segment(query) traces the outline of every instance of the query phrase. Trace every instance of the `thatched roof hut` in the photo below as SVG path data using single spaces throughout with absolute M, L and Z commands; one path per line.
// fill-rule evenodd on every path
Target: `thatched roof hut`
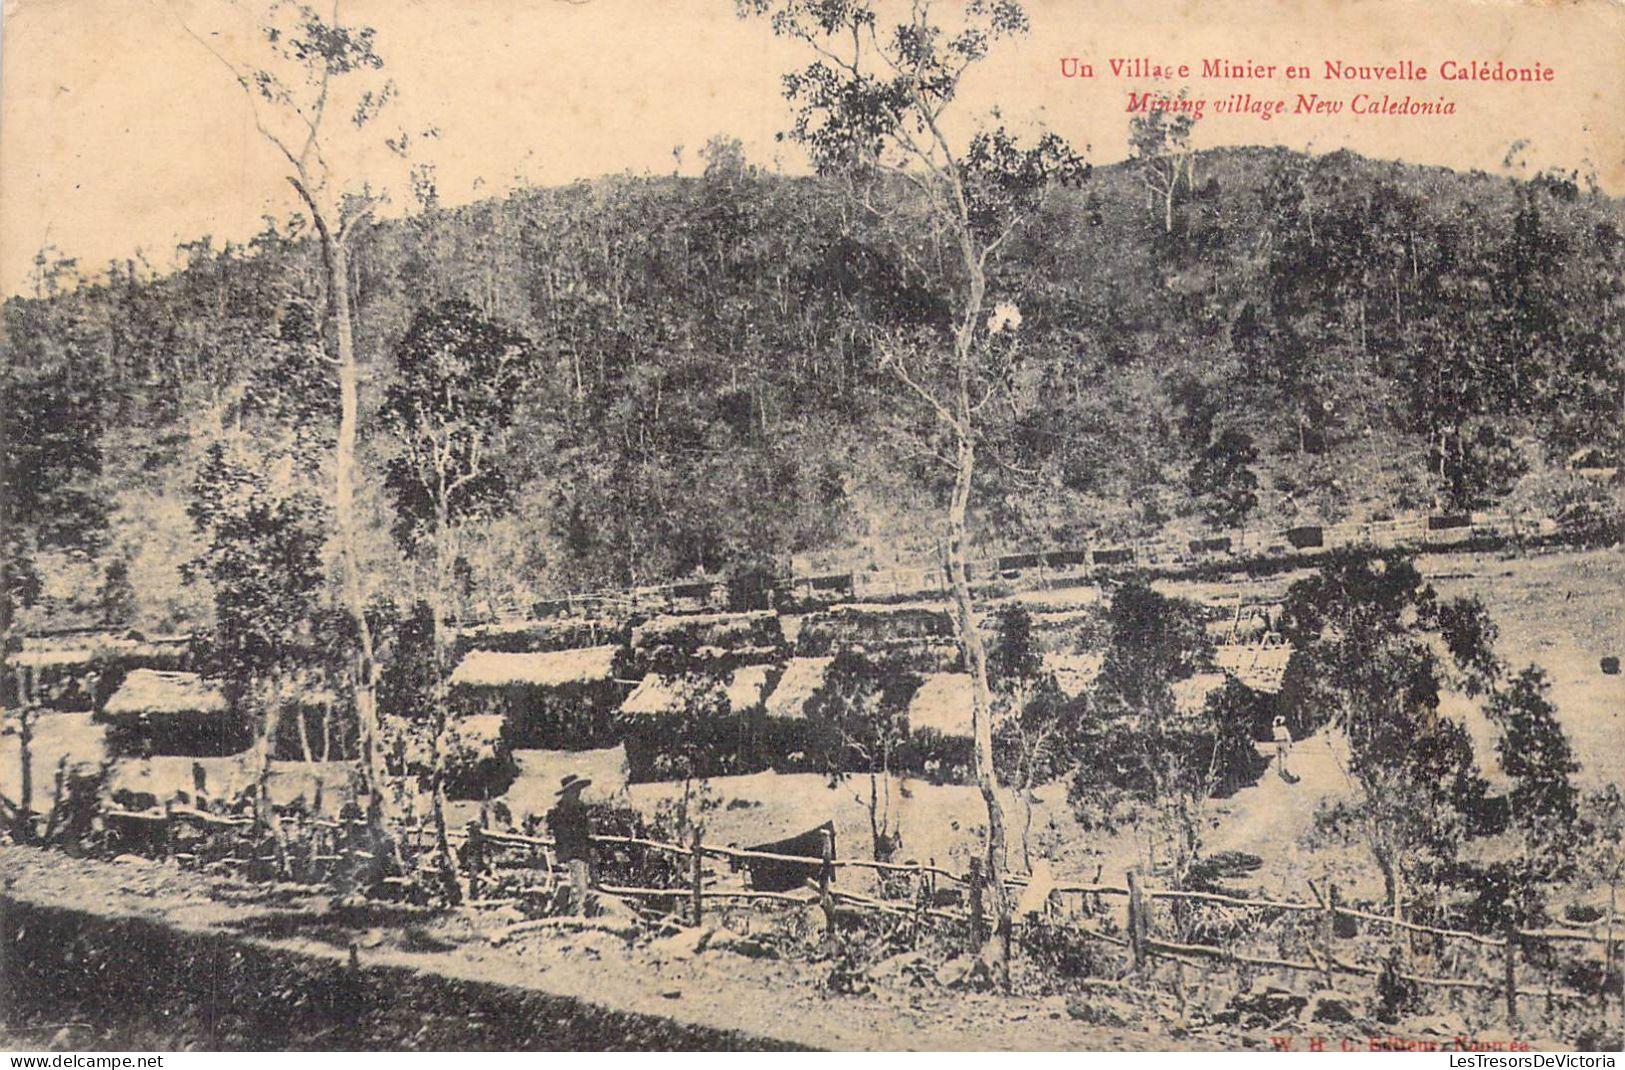
M 557 687 L 596 682 L 613 678 L 613 665 L 619 648 L 612 644 L 590 647 L 544 652 L 506 652 L 479 650 L 469 652 L 457 666 L 450 679 L 451 686 L 484 687 L 502 687 L 515 684 L 544 687 Z
M 233 754 L 247 747 L 252 736 L 247 720 L 229 709 L 223 693 L 196 673 L 139 669 L 131 671 L 95 717 L 114 726 L 115 749 L 124 751 L 149 749 L 152 754 L 200 757 Z
M 765 710 L 769 717 L 781 719 L 803 719 L 806 715 L 806 705 L 823 687 L 830 667 L 834 661 L 834 657 L 800 657 L 791 659 L 777 684 L 765 701 Z
M 672 675 L 650 673 L 620 708 L 632 780 L 666 779 L 678 775 L 727 775 L 759 767 L 769 757 L 776 757 L 779 748 L 772 744 L 762 712 L 762 701 L 777 668 L 759 663 L 727 669 L 716 666 L 713 672 Z
M 655 672 L 646 675 L 621 706 L 621 714 L 633 716 L 667 716 L 685 713 L 688 695 L 705 686 L 706 678 L 698 673 L 673 678 Z M 730 713 L 743 713 L 761 705 L 773 667 L 765 665 L 749 665 L 736 668 L 729 674 L 723 686 L 723 695 Z
M 893 604 L 853 604 L 837 606 L 822 612 L 809 614 L 803 618 L 797 640 L 798 650 L 807 654 L 823 654 L 846 646 L 859 645 L 869 648 L 879 648 L 894 644 L 915 644 L 952 640 L 954 635 L 952 619 L 942 606 L 934 603 Z
M 484 714 L 506 718 L 506 738 L 513 747 L 543 749 L 602 746 L 614 742 L 614 717 L 628 688 L 615 675 L 622 648 L 610 645 L 547 652 L 470 651 L 457 666 L 450 679 L 453 702 L 461 719 Z

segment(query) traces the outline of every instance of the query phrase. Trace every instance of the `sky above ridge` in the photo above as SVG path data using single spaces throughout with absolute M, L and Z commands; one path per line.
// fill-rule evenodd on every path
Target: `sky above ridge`
M 1195 137 L 1198 147 L 1265 143 L 1321 153 L 1346 148 L 1372 157 L 1525 176 L 1548 166 L 1594 173 L 1608 192 L 1625 190 L 1620 117 L 1625 100 L 1625 64 L 1618 63 L 1625 7 L 1610 3 L 1542 4 L 1483 0 L 1247 0 L 1214 5 L 1188 0 L 1030 0 L 1031 33 L 999 49 L 965 86 L 960 134 L 995 105 L 1009 121 L 1052 127 L 1104 165 L 1127 156 L 1128 92 L 1189 89 L 1210 103 Z M 343 20 L 377 28 L 377 49 L 400 89 L 400 117 L 441 131 L 426 148 L 444 204 L 463 203 L 525 185 L 552 185 L 607 173 L 695 173 L 708 137 L 739 137 L 752 162 L 789 171 L 806 170 L 799 151 L 774 140 L 790 119 L 779 78 L 808 58 L 794 43 L 774 39 L 764 21 L 738 19 L 729 0 L 343 0 Z M 257 136 L 246 100 L 224 66 L 192 34 L 205 38 L 231 59 L 251 59 L 260 4 L 206 0 L 6 0 L 0 95 L 0 290 L 29 293 L 33 257 L 48 245 L 91 272 L 140 252 L 155 269 L 172 266 L 176 244 L 203 236 L 241 241 L 297 207 L 276 153 Z M 1298 114 L 1216 113 L 1215 102 L 1241 94 L 1296 103 L 1301 92 L 1345 100 L 1339 114 Z M 1533 84 L 1442 80 L 1441 65 L 1474 63 L 1551 67 L 1552 81 Z M 1326 61 L 1381 67 L 1407 61 L 1431 69 L 1429 81 L 1328 82 Z M 1452 101 L 1455 115 L 1352 114 L 1346 103 L 1362 92 L 1373 107 L 1381 98 Z M 393 162 L 375 142 L 339 159 L 344 173 L 383 184 Z M 1160 82 L 1111 74 L 1112 58 L 1192 67 L 1191 77 Z M 1274 78 L 1202 79 L 1199 64 L 1209 58 L 1277 66 Z M 1063 58 L 1091 64 L 1095 78 L 1062 78 Z M 1310 69 L 1308 80 L 1286 78 L 1289 63 Z

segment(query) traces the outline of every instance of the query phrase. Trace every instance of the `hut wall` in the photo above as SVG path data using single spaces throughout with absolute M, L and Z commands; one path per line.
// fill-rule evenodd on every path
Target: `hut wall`
M 538 685 L 515 683 L 498 686 L 453 686 L 450 697 L 454 716 L 498 714 L 505 718 L 504 738 L 511 749 L 574 750 L 613 746 L 618 740 L 615 714 L 628 688 L 616 680 L 598 680 L 562 685 Z
M 606 618 L 584 619 L 528 621 L 518 625 L 472 628 L 458 633 L 454 645 L 455 660 L 460 660 L 469 652 L 479 650 L 510 653 L 540 653 L 625 643 L 630 631 L 624 621 Z
M 109 750 L 116 756 L 146 756 L 224 757 L 240 753 L 252 745 L 255 731 L 247 718 L 233 712 L 148 713 L 137 716 L 122 716 L 111 719 L 107 737 Z

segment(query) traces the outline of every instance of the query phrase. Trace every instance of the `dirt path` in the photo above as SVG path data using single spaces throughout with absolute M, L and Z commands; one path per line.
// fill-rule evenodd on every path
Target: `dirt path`
M 353 942 L 362 972 L 404 970 L 403 976 L 502 986 L 580 1001 L 578 1014 L 622 1013 L 634 1021 L 667 1020 L 689 1037 L 704 1036 L 703 1030 L 737 1031 L 739 1042 L 706 1046 L 799 1046 L 842 1049 L 1154 1050 L 1170 1046 L 1224 1050 L 1265 1045 L 1265 1038 L 1215 1033 L 1176 1034 L 1174 1025 L 1152 1016 L 1122 1027 L 1087 1026 L 1074 1019 L 1060 999 L 1000 997 L 946 990 L 879 986 L 864 995 L 832 995 L 820 984 L 830 965 L 752 958 L 725 952 L 666 957 L 602 932 L 550 937 L 533 936 L 495 947 L 482 932 L 514 919 L 497 915 L 445 914 L 407 924 L 369 927 L 341 922 L 325 898 L 257 902 L 250 890 L 152 862 L 97 863 L 24 848 L 0 848 L 0 874 L 7 900 L 54 912 L 73 911 L 120 923 L 153 923 L 180 934 L 230 937 L 253 947 L 332 967 L 345 962 Z M 458 1013 L 438 1000 L 429 1005 L 389 1007 L 391 1024 Z M 150 967 L 138 945 L 118 948 L 125 972 Z M 549 1038 L 569 1026 L 538 1021 L 529 1047 L 550 1047 Z M 386 1047 L 412 1047 L 411 1033 L 392 1033 L 376 1043 Z M 86 928 L 69 913 L 68 930 Z M 29 1023 L 1 1022 L 11 1033 Z M 621 1037 L 602 1036 L 605 1045 L 621 1045 Z

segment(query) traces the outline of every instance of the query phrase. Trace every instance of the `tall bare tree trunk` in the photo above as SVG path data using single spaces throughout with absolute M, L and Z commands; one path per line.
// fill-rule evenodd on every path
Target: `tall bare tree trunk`
M 393 810 L 385 778 L 380 724 L 376 704 L 377 669 L 371 632 L 365 614 L 365 597 L 357 557 L 354 509 L 355 448 L 358 428 L 358 370 L 356 365 L 347 250 L 344 242 L 335 238 L 313 202 L 311 206 L 320 234 L 336 348 L 341 408 L 335 451 L 334 511 L 342 589 L 358 636 L 358 652 L 353 666 L 355 703 L 358 726 L 358 766 L 368 797 L 368 821 L 374 843 L 381 849 L 386 847 L 398 866 L 405 867 L 399 848 L 388 825 Z
M 33 680 L 32 671 L 19 669 L 16 673 L 18 704 L 17 726 L 18 730 L 20 771 L 20 787 L 16 825 L 13 834 L 21 842 L 30 844 L 34 840 L 32 746 L 33 730 L 38 711 L 35 705 L 37 697 L 32 686 Z
M 969 280 L 963 308 L 954 338 L 956 383 L 951 422 L 955 443 L 955 477 L 948 509 L 944 562 L 960 646 L 972 683 L 972 724 L 974 773 L 988 816 L 984 868 L 986 900 L 992 912 L 992 931 L 978 958 L 984 980 L 1008 988 L 1012 908 L 1004 880 L 1006 861 L 1006 830 L 993 756 L 991 724 L 992 702 L 988 678 L 986 652 L 976 618 L 967 567 L 968 509 L 973 483 L 975 456 L 974 424 L 975 410 L 971 398 L 975 334 L 982 317 L 987 278 L 967 227 L 962 231 L 961 250 Z
M 966 555 L 967 515 L 974 463 L 974 445 L 968 433 L 960 433 L 956 451 L 958 467 L 949 509 L 945 563 L 954 610 L 955 626 L 973 686 L 972 726 L 975 776 L 988 816 L 985 861 L 986 896 L 995 924 L 979 959 L 996 983 L 1007 986 L 1011 925 L 1011 906 L 1004 880 L 1006 845 L 1005 822 L 993 760 L 991 724 L 991 695 L 988 681 L 985 646 L 978 628 L 968 576 Z

